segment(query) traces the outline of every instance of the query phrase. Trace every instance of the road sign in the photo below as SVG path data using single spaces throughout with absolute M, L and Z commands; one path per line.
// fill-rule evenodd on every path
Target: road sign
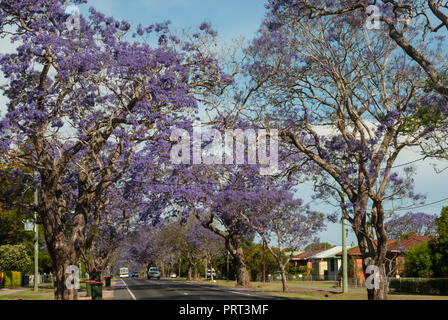
M 24 227 L 25 231 L 34 231 L 34 221 L 30 220 L 25 220 L 24 223 Z

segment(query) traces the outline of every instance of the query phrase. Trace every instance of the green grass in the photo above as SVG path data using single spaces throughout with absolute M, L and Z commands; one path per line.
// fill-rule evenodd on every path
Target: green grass
M 337 281 L 288 281 L 288 293 L 282 293 L 282 285 L 281 281 L 268 282 L 270 283 L 251 282 L 248 289 L 263 293 L 263 294 L 267 295 L 307 300 L 367 300 L 367 292 L 365 288 L 350 288 L 348 293 L 342 293 Z M 448 300 L 448 296 L 421 295 L 399 294 L 391 293 L 387 296 L 389 300 Z M 216 283 L 212 283 L 208 280 L 201 279 L 199 280 L 187 281 L 191 283 L 208 284 L 224 287 L 236 287 L 236 281 L 222 280 L 216 280 Z M 186 281 L 185 278 L 175 278 L 179 281 Z
M 39 290 L 36 294 L 32 289 L 28 289 L 24 291 L 19 292 L 5 295 L 0 295 L 0 300 L 53 300 L 54 298 L 54 291 L 53 289 L 49 289 L 39 288 Z

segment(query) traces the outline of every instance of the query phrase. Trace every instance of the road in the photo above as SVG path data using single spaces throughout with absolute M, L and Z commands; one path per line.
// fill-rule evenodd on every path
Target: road
M 276 297 L 263 295 L 252 291 L 235 288 L 229 288 L 219 287 L 212 285 L 187 283 L 182 281 L 170 280 L 165 279 L 155 280 L 128 278 L 126 279 L 120 279 L 115 286 L 115 299 L 118 300 L 274 300 L 285 300 L 285 298 Z

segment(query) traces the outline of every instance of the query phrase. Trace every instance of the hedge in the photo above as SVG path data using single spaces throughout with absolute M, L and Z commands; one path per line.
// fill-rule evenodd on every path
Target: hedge
M 408 293 L 426 294 L 443 295 L 448 295 L 448 279 L 437 279 L 415 278 L 400 278 L 402 279 L 391 278 L 389 284 L 389 289 L 391 289 L 395 292 Z
M 5 271 L 4 274 L 3 282 L 3 286 L 6 288 L 13 288 L 20 287 L 22 284 L 22 279 L 21 272 L 13 271 Z

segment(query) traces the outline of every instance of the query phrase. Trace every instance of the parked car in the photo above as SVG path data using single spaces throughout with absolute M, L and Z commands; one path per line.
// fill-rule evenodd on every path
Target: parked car
M 160 272 L 158 268 L 156 267 L 151 267 L 148 272 L 148 279 L 157 278 L 159 281 L 160 279 Z
M 171 275 L 170 273 L 170 278 L 176 278 L 177 277 L 176 273 L 172 273 Z

